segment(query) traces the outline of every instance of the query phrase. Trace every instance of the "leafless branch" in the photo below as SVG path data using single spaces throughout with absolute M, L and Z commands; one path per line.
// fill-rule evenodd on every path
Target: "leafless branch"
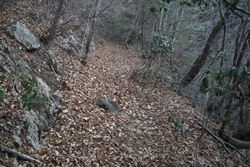
M 235 147 L 231 144 L 223 140 L 219 137 L 214 134 L 208 129 L 205 127 L 204 126 L 201 122 L 197 120 L 197 122 L 196 120 L 197 124 L 204 128 L 208 133 L 209 134 L 215 139 L 220 142 L 227 152 L 230 152 L 226 146 L 227 145 L 238 152 L 249 164 L 250 162 L 250 160 L 242 153 Z
M 29 156 L 25 154 L 23 154 L 15 150 L 14 150 L 2 145 L 1 143 L 0 146 L 0 151 L 5 152 L 14 156 L 16 156 L 16 157 L 27 161 L 34 162 L 41 164 L 45 164 L 39 160 Z
M 239 2 L 239 0 L 235 1 L 235 3 L 231 3 L 226 0 L 223 0 L 223 3 L 224 1 L 227 5 L 231 6 L 232 9 L 239 11 L 249 16 L 250 16 L 250 12 L 247 11 L 237 6 L 237 5 Z

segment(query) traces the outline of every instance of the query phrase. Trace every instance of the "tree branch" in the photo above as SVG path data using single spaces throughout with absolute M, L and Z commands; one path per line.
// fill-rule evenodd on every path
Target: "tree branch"
M 223 140 L 219 137 L 214 134 L 209 130 L 205 127 L 203 125 L 200 121 L 199 123 L 199 120 L 196 120 L 197 124 L 204 128 L 213 138 L 220 142 L 227 152 L 230 152 L 226 146 L 225 147 L 225 143 L 227 145 L 238 152 L 249 164 L 250 162 L 250 160 L 242 153 L 234 146 L 231 144 Z M 232 139 L 232 137 L 228 137 L 231 139 Z
M 27 161 L 34 162 L 41 164 L 45 165 L 44 164 L 44 163 L 39 160 L 29 156 L 25 154 L 23 154 L 15 150 L 14 150 L 2 145 L 1 143 L 0 146 L 0 151 L 5 152 L 12 155 L 16 157 Z
M 223 3 L 224 1 L 227 5 L 231 6 L 232 9 L 237 10 L 245 14 L 250 16 L 250 12 L 244 10 L 244 9 L 237 7 L 237 5 L 239 1 L 240 0 L 235 1 L 235 3 L 233 4 L 227 1 L 228 0 L 223 0 Z

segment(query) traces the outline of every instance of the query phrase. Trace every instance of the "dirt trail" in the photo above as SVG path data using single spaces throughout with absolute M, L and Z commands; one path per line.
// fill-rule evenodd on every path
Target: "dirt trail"
M 195 149 L 196 141 L 201 131 L 194 121 L 195 111 L 189 104 L 188 100 L 163 87 L 141 86 L 129 79 L 134 69 L 138 68 L 141 64 L 139 57 L 139 53 L 132 49 L 128 49 L 118 44 L 110 43 L 105 41 L 98 45 L 97 51 L 92 54 L 88 67 L 81 65 L 78 60 L 72 58 L 62 59 L 66 75 L 64 78 L 65 82 L 64 89 L 57 92 L 61 98 L 61 103 L 63 107 L 63 111 L 59 116 L 55 127 L 52 131 L 45 133 L 41 136 L 41 144 L 43 148 L 41 151 L 36 151 L 28 146 L 26 149 L 30 155 L 36 157 L 50 166 L 149 166 L 196 166 Z M 227 166 L 238 166 L 239 161 L 233 160 L 234 154 L 225 154 L 225 151 L 209 137 L 205 137 L 202 141 L 199 154 L 202 162 L 207 166 L 219 166 L 223 164 Z M 110 113 L 98 108 L 94 103 L 97 98 L 104 95 L 118 102 L 121 108 L 121 114 Z M 187 134 L 174 133 L 173 125 L 167 121 L 170 115 L 180 119 L 185 119 L 185 122 L 191 127 Z M 28 161 L 22 163 L 27 165 Z M 226 161 L 221 162 L 222 159 Z

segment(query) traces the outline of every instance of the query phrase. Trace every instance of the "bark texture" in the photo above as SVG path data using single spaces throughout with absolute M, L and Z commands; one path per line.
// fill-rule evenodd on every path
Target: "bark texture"
M 209 54 L 210 54 L 211 47 L 218 34 L 219 34 L 223 27 L 223 19 L 221 19 L 214 27 L 211 33 L 210 34 L 205 47 L 203 50 L 202 54 L 198 56 L 198 57 L 194 63 L 190 70 L 181 81 L 181 85 L 184 87 L 188 85 L 196 76 L 200 71 L 205 63 Z M 229 16 L 229 14 L 227 11 L 225 14 L 225 15 L 226 20 Z

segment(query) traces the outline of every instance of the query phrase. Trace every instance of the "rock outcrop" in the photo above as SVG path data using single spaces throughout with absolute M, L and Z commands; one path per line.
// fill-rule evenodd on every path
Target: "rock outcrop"
M 23 122 L 23 126 L 20 127 L 20 131 L 22 131 L 27 142 L 35 148 L 40 149 L 41 147 L 39 143 L 40 134 L 44 131 L 48 131 L 55 126 L 56 117 L 61 110 L 61 106 L 60 106 L 58 98 L 56 94 L 50 94 L 50 90 L 51 90 L 47 84 L 41 79 L 37 78 L 40 90 L 37 90 L 39 94 L 44 94 L 48 97 L 49 101 L 48 105 L 35 104 L 32 110 L 30 111 L 26 111 L 26 114 L 24 115 Z
M 23 57 L 20 56 L 22 50 L 31 51 L 39 48 L 40 44 L 33 34 L 22 24 L 18 22 L 8 27 L 7 30 L 13 39 L 16 40 L 16 44 L 13 45 L 13 41 L 11 42 L 9 41 L 7 36 L 0 37 L 0 71 L 1 76 L 15 76 L 16 79 L 13 80 L 13 95 L 15 95 L 18 100 L 17 100 L 20 107 L 25 103 L 30 103 L 28 102 L 24 102 L 22 98 L 23 92 L 26 88 L 22 88 L 22 84 L 17 84 L 22 82 L 18 75 L 21 74 L 25 76 L 33 76 L 37 82 L 37 86 L 31 91 L 35 91 L 37 95 L 36 100 L 33 105 L 30 111 L 26 110 L 20 122 L 16 128 L 17 130 L 12 137 L 15 142 L 18 146 L 22 146 L 22 139 L 25 139 L 27 143 L 31 145 L 36 149 L 41 149 L 40 140 L 40 136 L 43 131 L 48 131 L 52 129 L 55 124 L 56 118 L 61 109 L 58 97 L 54 90 L 52 91 L 45 81 L 50 80 L 45 77 L 43 79 L 35 76 L 36 72 L 34 72 L 34 64 L 31 68 L 30 64 L 32 63 L 26 61 Z M 47 98 L 48 102 L 46 105 L 42 105 L 41 101 L 44 94 Z M 33 56 L 31 52 L 25 53 L 36 61 Z M 5 120 L 3 111 L 1 118 Z M 43 66 L 50 66 L 44 63 Z M 43 57 L 38 57 L 41 59 Z M 48 67 L 45 68 L 49 69 Z
M 8 30 L 11 36 L 13 37 L 21 44 L 25 47 L 27 51 L 31 51 L 39 48 L 40 47 L 40 43 L 39 42 L 36 38 L 26 27 L 26 26 L 19 22 L 17 22 L 8 27 Z
M 84 40 L 78 35 L 72 31 L 69 31 L 67 35 L 58 37 L 60 42 L 56 42 L 57 45 L 65 51 L 72 56 L 77 56 L 82 57 L 85 52 L 85 48 L 82 44 L 82 40 Z M 96 45 L 94 41 L 91 41 L 90 46 L 90 52 L 92 52 L 96 50 Z

